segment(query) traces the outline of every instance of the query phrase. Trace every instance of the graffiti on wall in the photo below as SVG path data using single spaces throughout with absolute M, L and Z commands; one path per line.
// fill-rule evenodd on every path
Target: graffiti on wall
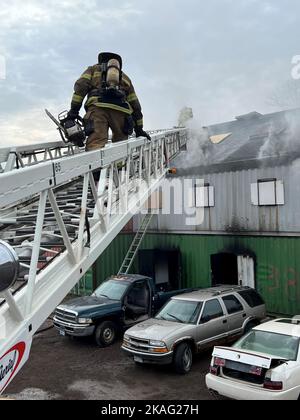
M 259 264 L 258 269 L 259 290 L 264 293 L 269 293 L 271 296 L 277 294 L 284 294 L 282 298 L 288 299 L 289 303 L 300 303 L 300 271 L 293 267 L 282 267 L 271 264 Z

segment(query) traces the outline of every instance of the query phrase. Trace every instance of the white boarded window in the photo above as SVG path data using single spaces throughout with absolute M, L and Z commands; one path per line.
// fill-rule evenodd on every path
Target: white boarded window
M 271 206 L 284 205 L 285 203 L 284 185 L 283 181 L 278 181 L 275 179 L 271 180 L 260 180 L 256 183 L 251 185 L 251 200 L 253 205 L 258 206 Z
M 196 207 L 199 208 L 207 208 L 214 207 L 215 205 L 215 194 L 214 187 L 209 185 L 210 184 L 206 184 L 205 186 L 196 187 Z

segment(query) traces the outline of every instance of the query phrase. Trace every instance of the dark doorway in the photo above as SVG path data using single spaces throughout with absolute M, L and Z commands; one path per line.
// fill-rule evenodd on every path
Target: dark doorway
M 157 287 L 157 290 L 175 290 L 181 288 L 181 255 L 180 250 L 164 250 L 157 249 L 153 250 L 139 250 L 139 274 L 145 275 L 153 278 Z
M 230 253 L 219 253 L 221 254 L 212 255 L 211 258 L 212 286 L 220 285 L 239 285 L 238 276 L 238 268 L 237 255 Z

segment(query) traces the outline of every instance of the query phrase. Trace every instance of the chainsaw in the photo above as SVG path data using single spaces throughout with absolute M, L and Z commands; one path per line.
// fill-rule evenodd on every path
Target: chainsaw
M 79 116 L 75 119 L 70 119 L 68 116 L 68 112 L 64 111 L 58 115 L 58 120 L 46 109 L 45 111 L 48 117 L 55 123 L 57 127 L 63 142 L 66 144 L 72 143 L 78 147 L 81 148 L 85 146 L 86 134 L 85 135 L 84 124 L 83 119 Z

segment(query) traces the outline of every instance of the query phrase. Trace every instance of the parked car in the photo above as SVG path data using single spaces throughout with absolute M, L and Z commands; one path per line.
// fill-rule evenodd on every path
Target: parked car
M 174 295 L 190 291 L 193 289 L 188 289 L 173 291 L 157 291 L 156 286 L 152 278 L 139 275 L 123 275 L 112 277 L 105 282 L 94 292 L 92 296 L 77 298 L 57 307 L 54 318 L 54 326 L 62 336 L 71 336 L 75 337 L 94 336 L 97 344 L 102 347 L 112 345 L 118 334 L 130 327 L 155 315 L 160 308 Z
M 258 324 L 266 317 L 265 303 L 255 290 L 244 287 L 232 287 L 224 286 L 215 288 L 204 289 L 172 298 L 155 317 L 139 324 L 129 329 L 124 336 L 122 348 L 136 363 L 173 364 L 178 373 L 185 374 L 189 372 L 192 366 L 193 354 L 198 353 L 217 344 L 226 343 L 237 338 Z
M 255 328 L 232 347 L 218 347 L 214 349 L 210 372 L 206 378 L 207 387 L 216 393 L 233 399 L 248 400 L 300 400 L 300 350 L 299 346 L 300 338 L 300 320 L 284 319 L 279 319 L 262 324 Z

